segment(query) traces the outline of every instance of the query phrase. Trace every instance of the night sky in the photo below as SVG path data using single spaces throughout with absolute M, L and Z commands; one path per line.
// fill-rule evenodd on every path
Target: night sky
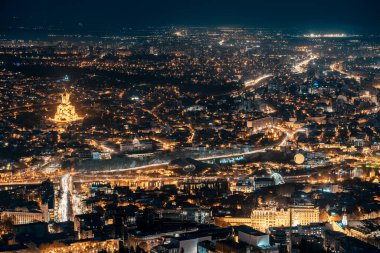
M 119 1 L 111 0 L 105 1 L 93 0 L 0 0 L 0 27 L 4 32 L 18 26 L 52 26 L 67 29 L 80 29 L 84 31 L 94 29 L 117 29 L 125 27 L 164 26 L 170 25 L 181 26 L 239 26 L 265 28 L 296 28 L 314 31 L 361 32 L 380 32 L 380 0 L 229 0 L 141 0 L 133 1 L 129 0 Z

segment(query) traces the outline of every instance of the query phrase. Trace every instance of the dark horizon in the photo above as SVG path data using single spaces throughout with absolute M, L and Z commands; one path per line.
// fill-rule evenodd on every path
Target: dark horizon
M 197 0 L 189 2 L 180 2 L 171 0 L 161 1 L 113 1 L 87 0 L 77 1 L 71 0 L 59 3 L 45 0 L 28 1 L 24 0 L 17 1 L 5 0 L 0 7 L 0 29 L 4 32 L 14 31 L 18 27 L 32 28 L 37 26 L 50 27 L 71 31 L 85 32 L 106 30 L 111 31 L 116 31 L 126 27 L 194 26 L 235 26 L 280 29 L 298 29 L 313 32 L 337 32 L 380 33 L 380 16 L 376 13 L 380 8 L 380 2 L 369 0 L 360 1 L 354 0 L 342 0 L 332 1 L 322 0 L 312 1 L 290 0 L 286 1 L 282 0 L 253 1 L 239 0 L 233 2 L 224 0 L 218 1 L 203 1 Z

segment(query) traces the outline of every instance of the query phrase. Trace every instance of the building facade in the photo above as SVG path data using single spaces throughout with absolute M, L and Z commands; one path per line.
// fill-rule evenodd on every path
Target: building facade
M 47 213 L 36 211 L 4 211 L 0 213 L 0 220 L 4 220 L 8 219 L 11 220 L 12 224 L 15 225 L 27 224 L 31 223 L 40 222 L 47 222 L 49 221 L 49 217 Z
M 285 226 L 283 227 L 302 225 L 308 225 L 312 223 L 317 223 L 320 221 L 319 216 L 319 208 L 312 205 L 294 205 L 286 209 L 280 209 L 274 206 L 265 206 L 252 210 L 251 217 L 220 217 L 214 218 L 216 225 L 224 226 L 235 225 L 245 225 L 250 226 L 260 231 L 266 231 L 267 228 L 274 227 L 278 227 Z

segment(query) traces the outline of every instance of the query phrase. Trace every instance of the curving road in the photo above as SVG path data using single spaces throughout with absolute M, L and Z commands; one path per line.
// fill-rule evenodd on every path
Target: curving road
M 337 62 L 330 65 L 330 70 L 333 71 L 339 72 L 342 75 L 346 77 L 351 79 L 355 79 L 359 83 L 362 77 L 358 75 L 354 75 L 347 72 L 343 69 L 342 64 L 344 62 Z
M 312 60 L 317 59 L 317 56 L 316 56 L 312 54 L 311 53 L 310 57 L 298 63 L 293 66 L 292 71 L 293 73 L 300 74 L 306 72 L 307 68 L 306 67 Z
M 268 74 L 261 76 L 255 79 L 249 80 L 244 83 L 244 87 L 247 88 L 251 88 L 256 86 L 263 80 L 273 76 L 272 74 Z
M 61 197 L 59 201 L 58 214 L 58 218 L 60 222 L 65 222 L 69 220 L 69 210 L 71 193 L 70 189 L 71 181 L 71 176 L 69 172 L 62 177 L 61 182 Z

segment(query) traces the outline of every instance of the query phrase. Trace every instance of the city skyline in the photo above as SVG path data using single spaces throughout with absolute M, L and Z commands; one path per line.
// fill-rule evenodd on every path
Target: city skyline
M 240 1 L 73 1 L 3 1 L 0 10 L 0 252 L 101 253 L 376 253 L 380 251 L 380 40 L 378 3 L 371 1 L 307 1 L 294 0 Z
M 325 0 L 311 1 L 292 0 L 284 1 L 275 0 L 263 1 L 250 1 L 240 0 L 231 2 L 226 0 L 220 1 L 193 1 L 185 2 L 168 0 L 164 1 L 111 1 L 106 4 L 102 0 L 90 1 L 67 1 L 63 4 L 57 4 L 53 2 L 44 0 L 32 1 L 11 1 L 5 0 L 0 8 L 1 20 L 0 28 L 5 32 L 10 32 L 17 27 L 34 28 L 40 26 L 87 33 L 92 31 L 113 32 L 119 31 L 123 28 L 154 26 L 237 26 L 263 28 L 296 29 L 312 32 L 379 32 L 380 18 L 376 11 L 380 8 L 380 4 L 376 1 L 368 0 L 361 1 L 347 0 L 329 1 Z

